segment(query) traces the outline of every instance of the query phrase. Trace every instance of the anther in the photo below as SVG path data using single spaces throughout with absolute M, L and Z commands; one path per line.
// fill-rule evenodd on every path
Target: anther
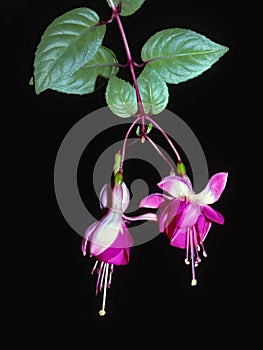
M 187 258 L 185 259 L 184 260 L 185 264 L 188 265 L 190 264 L 190 262 Z
M 191 284 L 191 286 L 193 286 L 197 285 L 197 281 L 194 277 L 194 279 L 192 279 Z

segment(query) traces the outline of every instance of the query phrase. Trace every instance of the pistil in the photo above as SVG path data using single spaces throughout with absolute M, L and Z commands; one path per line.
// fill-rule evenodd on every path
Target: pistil
M 102 308 L 99 312 L 100 317 L 101 316 L 104 316 L 106 313 L 105 309 L 106 301 L 106 296 L 108 285 L 108 277 L 109 263 L 105 263 L 103 271 L 102 279 L 101 284 L 104 288 L 103 289 L 103 293 Z M 104 281 L 103 279 L 104 277 Z

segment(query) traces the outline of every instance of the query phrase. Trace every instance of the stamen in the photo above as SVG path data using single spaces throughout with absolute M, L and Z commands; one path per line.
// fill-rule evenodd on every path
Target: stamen
M 103 283 L 105 282 L 103 279 L 105 274 L 105 270 L 108 265 L 106 262 L 103 267 L 102 274 L 100 280 L 100 288 L 99 289 L 101 293 L 103 287 Z
M 96 269 L 98 262 L 98 260 L 96 260 L 96 261 L 93 268 L 92 269 L 91 274 L 93 275 Z
M 110 287 L 112 279 L 112 275 L 114 271 L 114 266 L 113 268 L 114 264 L 111 264 L 110 267 L 110 271 L 108 283 L 108 289 Z
M 197 232 L 194 226 L 193 228 L 194 238 L 195 254 L 196 255 L 195 260 L 195 267 L 196 267 L 199 265 L 197 264 L 201 262 L 201 259 L 198 252 L 198 247 L 200 251 L 200 248 L 198 244 L 198 241 Z
M 190 234 L 190 240 L 191 256 L 191 260 L 192 274 L 192 278 L 191 285 L 194 286 L 197 284 L 197 281 L 195 277 L 195 273 L 194 256 L 194 247 L 193 236 L 193 232 L 191 229 Z
M 187 230 L 187 235 L 186 240 L 187 238 L 186 247 L 186 256 L 185 261 L 184 259 L 185 264 L 189 265 L 190 264 L 189 259 L 189 248 L 190 238 L 189 227 Z
M 106 313 L 105 309 L 106 299 L 106 293 L 108 285 L 107 281 L 108 277 L 108 273 L 109 265 L 108 263 L 105 263 L 103 271 L 103 273 L 102 280 L 104 276 L 104 281 L 102 283 L 103 287 L 104 285 L 103 294 L 102 308 L 99 312 L 99 315 L 102 316 L 104 316 Z
M 207 257 L 208 255 L 204 247 L 204 245 L 202 241 L 201 244 L 203 252 L 202 252 L 204 257 Z
M 98 276 L 96 286 L 96 295 L 98 294 L 99 288 L 98 288 L 99 286 L 101 274 L 104 263 L 105 262 L 101 262 L 100 266 L 98 270 Z

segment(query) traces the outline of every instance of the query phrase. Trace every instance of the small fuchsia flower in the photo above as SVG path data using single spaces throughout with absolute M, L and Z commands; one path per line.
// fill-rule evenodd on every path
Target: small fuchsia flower
M 150 220 L 157 221 L 157 216 L 152 213 L 148 213 L 134 217 L 127 217 L 124 213 L 129 204 L 130 198 L 129 190 L 122 180 L 122 173 L 117 173 L 115 177 L 115 184 L 111 191 L 108 184 L 104 185 L 100 193 L 100 203 L 101 209 L 107 209 L 106 214 L 98 221 L 89 226 L 85 231 L 81 249 L 84 256 L 86 255 L 87 247 L 89 242 L 89 252 L 91 257 L 95 257 L 96 261 L 91 273 L 93 274 L 96 269 L 98 275 L 96 287 L 96 295 L 103 290 L 103 297 L 102 308 L 99 312 L 100 317 L 105 315 L 106 290 L 110 287 L 114 265 L 124 265 L 128 264 L 130 256 L 130 248 L 133 244 L 133 240 L 127 227 L 126 224 L 132 221 L 141 220 Z M 98 262 L 100 266 L 97 268 Z M 111 196 L 108 195 L 111 192 Z
M 191 260 L 192 276 L 191 285 L 196 285 L 197 281 L 195 275 L 195 268 L 201 260 L 199 253 L 201 245 L 203 256 L 207 256 L 203 243 L 211 227 L 213 221 L 220 224 L 224 224 L 224 216 L 220 213 L 208 205 L 215 203 L 220 197 L 226 185 L 228 173 L 221 172 L 212 176 L 204 190 L 196 194 L 194 192 L 189 178 L 184 173 L 180 176 L 172 175 L 166 177 L 157 185 L 163 190 L 169 194 L 167 195 L 158 193 L 149 195 L 140 202 L 140 207 L 155 208 L 160 208 L 161 212 L 159 216 L 159 226 L 160 232 L 166 233 L 170 241 L 171 245 L 179 248 L 186 249 L 186 254 L 185 263 L 189 265 Z

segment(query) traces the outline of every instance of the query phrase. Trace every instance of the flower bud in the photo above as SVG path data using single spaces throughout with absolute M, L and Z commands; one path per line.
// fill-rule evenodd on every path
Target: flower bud
M 182 162 L 178 162 L 177 165 L 177 170 L 179 175 L 182 176 L 186 174 L 186 170 L 184 164 Z

